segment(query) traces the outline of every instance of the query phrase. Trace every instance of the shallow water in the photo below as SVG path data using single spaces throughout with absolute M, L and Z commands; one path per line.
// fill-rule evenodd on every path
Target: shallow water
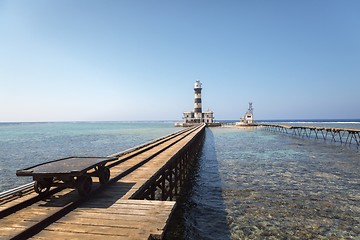
M 0 192 L 20 185 L 32 181 L 31 177 L 16 177 L 16 170 L 32 166 L 39 163 L 70 156 L 105 156 L 125 150 L 135 146 L 163 136 L 179 130 L 173 127 L 175 123 L 169 122 L 69 122 L 63 123 L 0 123 Z
M 277 134 L 257 129 L 221 128 L 207 129 L 203 153 L 199 160 L 199 168 L 193 180 L 195 184 L 188 197 L 184 213 L 179 217 L 178 222 L 185 222 L 185 233 L 179 238 L 190 239 L 359 239 L 360 233 L 360 154 L 357 149 L 327 143 L 311 139 L 304 139 L 282 134 Z M 214 183 L 213 179 L 219 179 L 221 183 Z
M 170 239 L 360 239 L 360 153 L 358 148 L 283 134 L 268 132 L 259 128 L 211 128 L 206 130 L 206 137 L 193 174 L 183 195 L 170 226 Z M 32 180 L 15 176 L 15 171 L 38 163 L 72 155 L 89 156 L 106 156 L 132 147 L 179 130 L 170 123 L 153 122 L 149 123 L 129 122 L 97 123 L 42 123 L 0 124 L 0 192 Z

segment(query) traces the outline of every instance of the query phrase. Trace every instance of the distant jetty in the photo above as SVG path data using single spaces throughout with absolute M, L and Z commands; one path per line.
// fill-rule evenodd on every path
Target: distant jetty
M 293 126 L 273 124 L 261 124 L 262 127 L 269 131 L 283 133 L 295 136 L 311 138 L 317 139 L 321 139 L 325 141 L 336 142 L 343 144 L 356 144 L 359 148 L 360 144 L 360 130 L 358 129 L 335 128 L 331 128 L 311 126 Z

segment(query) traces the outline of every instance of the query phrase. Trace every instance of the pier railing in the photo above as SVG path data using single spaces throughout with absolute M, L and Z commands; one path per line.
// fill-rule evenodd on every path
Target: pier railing
M 343 144 L 349 144 L 347 145 L 354 144 L 360 147 L 360 129 L 331 128 L 310 126 L 294 126 L 271 124 L 261 124 L 265 130 L 293 135 L 293 136 L 304 137 L 323 140 L 326 141 L 335 142 Z
M 168 162 L 143 185 L 131 198 L 136 199 L 159 200 L 165 201 L 168 200 L 172 201 L 176 199 L 189 176 L 192 170 L 201 148 L 203 142 L 205 131 L 205 124 L 202 124 L 200 128 L 192 139 L 184 146 L 175 153 Z
M 3 203 L 9 201 L 27 194 L 33 191 L 34 182 L 30 182 L 30 183 L 25 184 L 6 191 L 0 193 L 0 203 Z

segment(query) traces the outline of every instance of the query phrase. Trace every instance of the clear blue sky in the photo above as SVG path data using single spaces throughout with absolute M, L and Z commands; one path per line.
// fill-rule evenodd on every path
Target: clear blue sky
M 249 101 L 253 101 L 255 119 L 289 119 L 360 118 L 360 0 L 327 0 L 283 1 L 279 0 L 231 1 L 135 1 L 131 0 L 111 1 L 34 0 L 30 1 L 0 1 L 0 121 L 26 121 L 129 120 L 180 120 L 184 111 L 193 110 L 193 84 L 197 78 L 203 83 L 203 110 L 213 110 L 216 119 L 239 119 L 245 113 Z

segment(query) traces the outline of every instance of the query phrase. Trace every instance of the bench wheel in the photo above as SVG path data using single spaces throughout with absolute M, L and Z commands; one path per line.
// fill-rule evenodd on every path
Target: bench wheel
M 48 180 L 44 179 L 46 180 L 36 181 L 35 180 L 34 187 L 35 192 L 39 194 L 40 195 L 44 195 L 48 193 L 50 189 L 51 185 L 50 180 Z
M 80 196 L 88 196 L 90 194 L 92 186 L 92 178 L 90 176 L 84 175 L 85 176 L 80 176 L 77 180 L 77 189 Z
M 109 168 L 105 167 L 100 167 L 99 170 L 99 180 L 101 185 L 105 184 L 109 181 L 110 177 L 110 172 Z

